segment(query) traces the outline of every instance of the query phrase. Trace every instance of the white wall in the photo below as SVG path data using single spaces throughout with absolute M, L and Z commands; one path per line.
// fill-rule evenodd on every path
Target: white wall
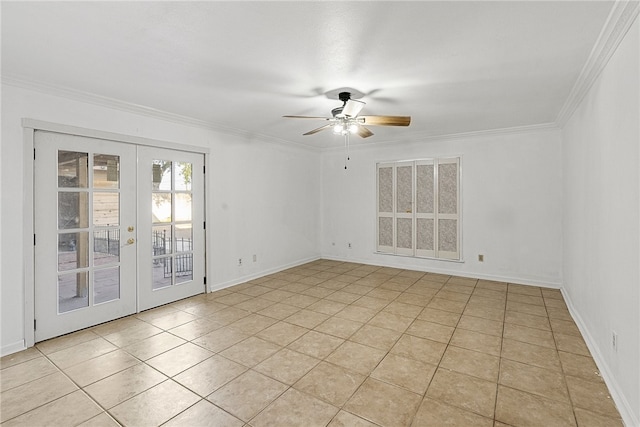
M 211 155 L 213 188 L 208 193 L 212 200 L 210 204 L 211 220 L 214 224 L 213 235 L 209 235 L 209 242 L 212 246 L 214 267 L 213 272 L 214 286 L 219 287 L 239 283 L 238 279 L 246 279 L 305 260 L 315 259 L 319 256 L 318 247 L 319 229 L 320 160 L 319 153 L 300 148 L 228 137 L 221 143 L 217 143 Z M 238 266 L 238 258 L 242 258 L 242 266 Z M 253 263 L 253 255 L 257 256 L 257 261 Z
M 554 287 L 561 285 L 561 151 L 559 130 L 539 131 L 472 136 L 421 143 L 366 145 L 352 150 L 348 168 L 344 171 L 344 153 L 341 149 L 323 153 L 322 226 L 322 255 L 329 258 L 355 260 L 360 262 L 486 278 Z M 375 254 L 375 166 L 377 162 L 410 159 L 453 156 L 462 156 L 462 249 L 464 262 L 458 263 L 379 254 Z M 484 254 L 484 262 L 478 262 L 478 254 Z M 352 242 L 352 248 L 348 250 L 347 242 Z
M 208 283 L 214 288 L 226 286 L 297 263 L 318 257 L 320 166 L 319 153 L 306 149 L 214 132 L 207 128 L 186 125 L 117 109 L 2 84 L 1 210 L 2 250 L 0 321 L 0 355 L 23 349 L 24 344 L 23 227 L 33 216 L 23 208 L 23 141 L 21 118 L 28 118 L 99 130 L 210 148 L 207 189 L 208 215 Z M 236 266 L 239 257 L 245 258 L 243 267 Z M 252 261 L 252 254 L 257 254 L 257 263 Z
M 606 67 L 562 131 L 564 184 L 563 189 L 564 290 L 576 320 L 580 325 L 594 357 L 605 374 L 611 391 L 617 394 L 616 402 L 628 425 L 640 426 L 640 152 L 640 42 L 640 24 L 637 20 L 610 60 Z M 613 330 L 618 334 L 618 351 L 614 351 L 611 344 Z

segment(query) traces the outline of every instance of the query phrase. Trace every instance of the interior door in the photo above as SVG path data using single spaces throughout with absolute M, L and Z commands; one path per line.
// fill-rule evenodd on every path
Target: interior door
M 104 140 L 36 130 L 35 135 L 34 185 L 35 229 L 35 340 L 39 341 L 131 314 L 136 312 L 136 149 L 133 145 Z
M 190 152 L 139 146 L 138 151 L 138 239 L 139 281 L 138 292 L 139 310 L 144 310 L 201 293 L 205 292 L 204 167 L 204 155 Z

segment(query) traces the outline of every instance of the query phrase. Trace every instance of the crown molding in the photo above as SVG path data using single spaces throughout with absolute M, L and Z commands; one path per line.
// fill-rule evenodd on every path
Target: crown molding
M 181 125 L 204 129 L 249 140 L 258 139 L 263 142 L 290 147 L 296 147 L 311 151 L 322 151 L 317 147 L 301 143 L 234 128 L 217 123 L 202 120 L 169 112 L 92 93 L 30 80 L 2 75 L 1 84 L 38 92 L 47 95 L 51 95 L 104 107 L 166 121 Z
M 372 142 L 362 142 L 354 144 L 350 144 L 350 149 L 355 151 L 370 148 L 374 146 L 378 147 L 402 144 L 406 145 L 415 144 L 421 144 L 433 142 L 453 141 L 476 138 L 510 135 L 516 135 L 537 132 L 551 132 L 561 130 L 556 124 L 556 122 L 531 125 L 527 125 L 514 127 L 465 132 L 461 133 L 436 135 L 415 133 L 404 137 L 401 140 L 397 139 Z M 327 151 L 344 150 L 344 145 L 325 148 L 323 151 Z
M 614 53 L 640 12 L 640 0 L 617 0 L 613 6 L 602 30 L 579 76 L 555 121 L 559 128 L 564 127 L 586 95 Z

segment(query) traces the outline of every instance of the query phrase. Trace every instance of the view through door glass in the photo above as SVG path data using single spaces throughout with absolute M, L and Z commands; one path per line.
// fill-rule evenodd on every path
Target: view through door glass
M 152 220 L 153 228 L 152 232 L 153 262 L 152 289 L 158 289 L 186 282 L 193 280 L 193 263 L 192 184 L 191 186 L 193 163 L 185 162 L 154 159 L 152 165 Z
M 120 155 L 92 154 L 92 163 L 88 153 L 58 150 L 58 312 L 63 313 L 93 304 L 99 304 L 120 298 L 120 193 L 119 177 L 120 163 Z M 89 171 L 91 167 L 92 173 L 91 183 L 89 179 Z

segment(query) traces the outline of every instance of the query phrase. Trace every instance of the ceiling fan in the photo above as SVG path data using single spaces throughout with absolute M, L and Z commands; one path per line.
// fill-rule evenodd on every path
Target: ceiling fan
M 364 125 L 371 126 L 409 126 L 411 120 L 411 116 L 400 116 L 358 115 L 366 103 L 364 101 L 351 99 L 351 92 L 344 91 L 338 94 L 339 100 L 343 102 L 342 106 L 335 108 L 331 110 L 332 117 L 303 116 L 295 115 L 285 115 L 284 118 L 299 118 L 325 120 L 329 123 L 305 133 L 303 135 L 311 135 L 329 128 L 333 128 L 334 133 L 343 135 L 356 134 L 364 139 L 374 134 Z

